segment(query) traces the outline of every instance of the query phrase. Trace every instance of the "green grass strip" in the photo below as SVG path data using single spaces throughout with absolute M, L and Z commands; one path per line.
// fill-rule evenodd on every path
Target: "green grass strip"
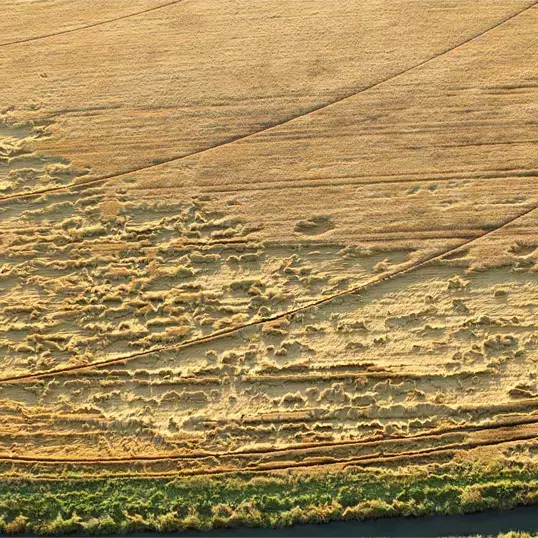
M 38 481 L 19 479 L 0 480 L 0 532 L 8 533 L 34 532 L 40 534 L 60 534 L 69 533 L 104 534 L 154 530 L 162 532 L 191 529 L 206 530 L 216 528 L 240 526 L 263 527 L 282 527 L 300 523 L 313 523 L 337 520 L 436 514 L 451 514 L 510 508 L 521 505 L 538 503 L 538 465 L 531 464 L 498 462 L 473 462 L 409 468 L 401 471 L 385 470 L 355 470 L 264 475 L 237 475 L 199 478 L 159 479 L 113 479 Z

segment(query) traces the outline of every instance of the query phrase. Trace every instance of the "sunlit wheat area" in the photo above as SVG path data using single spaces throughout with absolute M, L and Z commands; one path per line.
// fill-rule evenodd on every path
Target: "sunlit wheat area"
M 0 1 L 0 532 L 45 534 L 204 530 L 236 526 L 275 527 L 353 519 L 463 513 L 538 503 L 538 6 L 531 0 L 4 0 Z

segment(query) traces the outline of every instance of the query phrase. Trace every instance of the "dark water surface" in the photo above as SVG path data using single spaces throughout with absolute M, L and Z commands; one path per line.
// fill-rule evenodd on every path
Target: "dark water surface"
M 169 536 L 207 538 L 230 537 L 250 537 L 254 538 L 269 537 L 428 537 L 466 536 L 480 534 L 494 536 L 514 530 L 538 533 L 538 506 L 528 506 L 505 511 L 496 511 L 462 515 L 388 518 L 368 521 L 339 521 L 326 524 L 300 525 L 283 529 L 252 529 L 248 528 L 224 529 L 207 532 L 191 532 L 178 534 L 164 535 Z M 156 533 L 138 533 L 131 536 L 135 538 L 146 538 L 160 536 Z

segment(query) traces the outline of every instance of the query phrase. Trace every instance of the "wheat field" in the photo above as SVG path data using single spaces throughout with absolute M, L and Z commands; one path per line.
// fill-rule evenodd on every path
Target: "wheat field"
M 84 0 L 2 0 L 0 26 L 0 523 L 5 533 L 205 528 L 242 524 L 264 526 L 355 517 L 465 511 L 538 501 L 538 150 L 538 8 L 532 0 Z M 110 499 L 128 489 L 132 506 L 122 511 Z M 85 498 L 68 506 L 61 493 L 75 488 Z M 143 504 L 145 487 L 153 490 L 159 502 Z M 198 490 L 216 496 L 204 504 L 193 492 Z M 37 499 L 45 499 L 42 509 L 28 506 Z

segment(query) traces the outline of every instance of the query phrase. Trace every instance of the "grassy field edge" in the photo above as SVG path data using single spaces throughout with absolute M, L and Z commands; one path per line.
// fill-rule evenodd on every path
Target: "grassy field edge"
M 538 503 L 538 465 L 498 461 L 468 462 L 391 470 L 372 470 L 350 469 L 343 471 L 254 475 L 242 474 L 213 477 L 196 477 L 171 479 L 79 479 L 75 477 L 40 481 L 22 478 L 4 478 L 0 483 L 0 532 L 8 534 L 30 532 L 41 534 L 63 534 L 70 533 L 103 534 L 148 531 L 170 532 L 190 529 L 203 530 L 240 526 L 263 527 L 283 527 L 301 523 L 317 523 L 338 520 L 436 514 L 454 514 L 512 507 Z

